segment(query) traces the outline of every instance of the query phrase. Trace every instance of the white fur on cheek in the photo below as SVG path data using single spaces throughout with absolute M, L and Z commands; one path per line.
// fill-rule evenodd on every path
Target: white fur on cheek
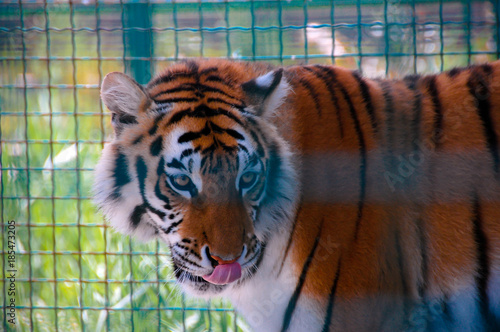
M 132 177 L 130 173 L 131 181 L 120 188 L 120 196 L 117 200 L 112 200 L 111 195 L 115 190 L 115 180 L 113 175 L 116 159 L 112 144 L 107 144 L 104 149 L 100 160 L 96 167 L 94 185 L 93 189 L 94 193 L 94 200 L 108 220 L 111 225 L 118 231 L 125 234 L 132 235 L 142 241 L 151 239 L 155 234 L 155 229 L 147 223 L 144 219 L 150 217 L 146 215 L 143 216 L 143 221 L 135 228 L 131 225 L 130 217 L 135 207 L 143 203 L 142 199 L 140 195 L 139 186 L 136 177 Z

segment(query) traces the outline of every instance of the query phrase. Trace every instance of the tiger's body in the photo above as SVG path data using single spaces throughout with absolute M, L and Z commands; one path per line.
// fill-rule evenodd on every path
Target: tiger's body
M 143 238 L 158 236 L 170 247 L 176 277 L 187 292 L 201 297 L 228 296 L 255 331 L 392 331 L 409 330 L 500 331 L 500 61 L 427 76 L 410 76 L 400 80 L 372 80 L 361 77 L 358 73 L 332 66 L 300 66 L 281 68 L 220 60 L 194 60 L 171 66 L 144 88 L 121 73 L 108 74 L 102 85 L 102 99 L 112 112 L 116 138 L 105 149 L 96 171 L 96 201 L 113 226 L 123 232 Z

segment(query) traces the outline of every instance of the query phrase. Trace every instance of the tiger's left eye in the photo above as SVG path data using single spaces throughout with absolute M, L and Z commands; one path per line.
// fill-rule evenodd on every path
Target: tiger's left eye
M 191 189 L 194 184 L 193 184 L 191 179 L 187 175 L 181 174 L 180 175 L 170 176 L 169 178 L 171 183 L 175 188 L 176 189 L 182 191 L 187 191 Z
M 240 189 L 247 189 L 253 186 L 255 183 L 258 177 L 258 174 L 255 172 L 247 172 L 240 176 L 240 181 L 239 185 Z

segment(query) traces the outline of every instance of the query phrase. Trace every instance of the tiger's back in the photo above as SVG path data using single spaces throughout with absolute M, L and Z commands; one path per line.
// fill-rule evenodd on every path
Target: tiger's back
M 419 330 L 499 330 L 500 324 L 500 165 L 498 136 L 500 132 L 500 61 L 428 76 L 410 76 L 400 80 L 371 80 L 351 71 L 331 66 L 299 66 L 280 69 L 243 63 L 200 60 L 174 66 L 153 80 L 136 102 L 139 112 L 115 110 L 116 118 L 135 117 L 115 124 L 118 138 L 106 152 L 97 172 L 98 203 L 113 224 L 124 231 L 140 235 L 157 233 L 170 247 L 181 284 L 189 291 L 202 296 L 214 294 L 230 297 L 256 331 Z M 177 169 L 194 183 L 188 195 L 178 188 L 170 168 L 178 160 Z M 242 277 L 225 284 L 217 285 L 215 273 L 233 280 L 234 259 L 242 266 Z M 103 83 L 103 99 L 112 112 L 117 93 L 108 93 Z M 124 203 L 142 208 L 128 209 L 124 214 L 116 212 Z M 134 90 L 133 83 L 121 88 L 111 82 L 113 89 Z M 223 252 L 228 259 L 219 261 L 214 251 Z M 132 143 L 142 137 L 144 148 Z M 123 173 L 130 179 L 123 184 Z M 219 194 L 208 194 L 208 188 Z M 244 233 L 243 238 L 231 235 Z
M 320 239 L 315 254 L 337 263 L 309 265 L 309 273 L 320 276 L 309 284 L 309 291 L 319 297 L 326 295 L 324 281 L 330 280 L 332 298 L 323 306 L 328 307 L 337 302 L 344 303 L 333 310 L 331 324 L 355 330 L 382 329 L 394 326 L 390 316 L 401 318 L 400 325 L 428 329 L 432 326 L 454 328 L 480 326 L 483 320 L 498 325 L 499 286 L 500 228 L 500 204 L 498 135 L 500 128 L 499 90 L 500 86 L 500 62 L 456 70 L 432 76 L 410 76 L 400 80 L 369 80 L 344 69 L 322 66 L 297 67 L 290 81 L 294 87 L 298 117 L 293 134 L 303 157 L 302 179 L 304 198 L 295 227 L 310 232 L 307 241 L 293 240 L 291 247 L 302 266 L 308 261 L 316 236 Z M 362 319 L 343 325 L 344 318 L 364 307 L 369 319 Z M 394 312 L 390 314 L 382 310 L 384 301 Z M 335 312 L 353 306 L 350 310 L 336 317 Z M 311 227 L 310 220 L 317 220 L 317 228 Z M 322 248 L 321 243 L 333 244 Z

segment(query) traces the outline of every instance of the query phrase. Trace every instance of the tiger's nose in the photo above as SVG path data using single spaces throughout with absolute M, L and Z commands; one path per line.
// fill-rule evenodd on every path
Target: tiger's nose
M 234 263 L 234 262 L 238 260 L 241 255 L 240 255 L 234 259 L 230 260 L 225 260 L 217 256 L 213 255 L 211 255 L 212 259 L 214 259 L 219 265 L 228 264 Z
M 236 262 L 241 256 L 245 251 L 244 247 L 242 252 L 234 258 L 227 257 L 222 257 L 218 255 L 215 253 L 210 252 L 210 250 L 208 246 L 206 246 L 205 249 L 205 253 L 212 263 L 214 267 L 218 265 L 230 264 Z

